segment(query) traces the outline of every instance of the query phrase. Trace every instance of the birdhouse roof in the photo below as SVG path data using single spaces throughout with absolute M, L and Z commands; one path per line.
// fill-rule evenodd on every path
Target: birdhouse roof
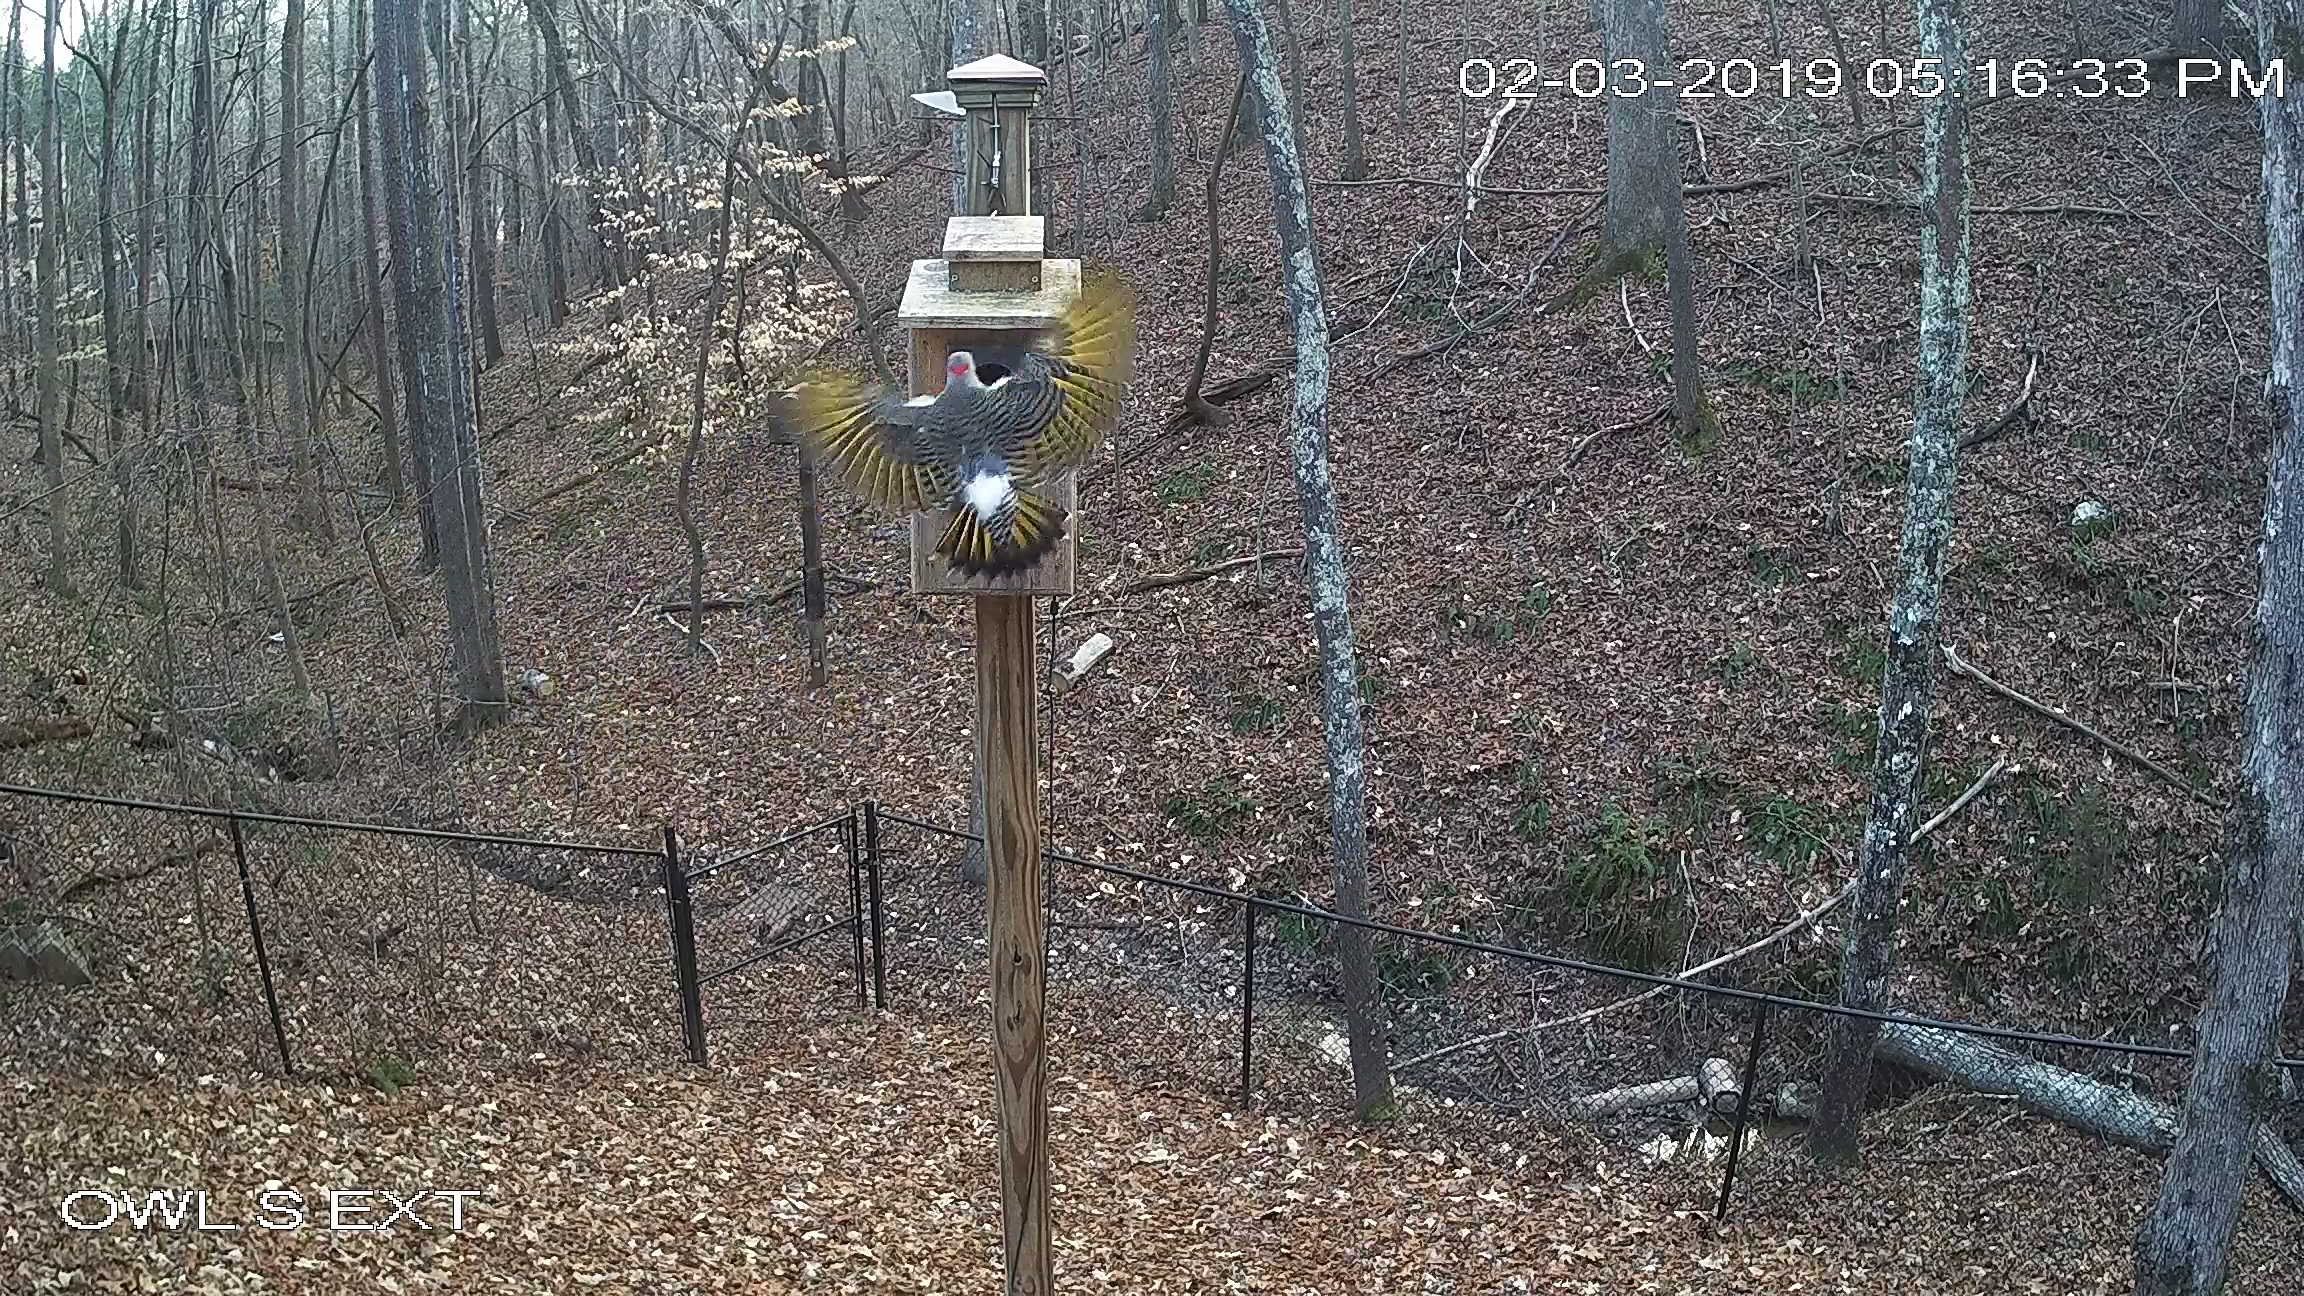
M 993 54 L 947 71 L 947 82 L 956 85 L 968 83 L 1013 83 L 1043 86 L 1047 83 L 1046 73 L 1039 68 L 1003 54 Z

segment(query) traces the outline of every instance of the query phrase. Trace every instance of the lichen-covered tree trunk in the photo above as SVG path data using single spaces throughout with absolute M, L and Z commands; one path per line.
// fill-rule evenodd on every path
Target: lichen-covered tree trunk
M 2210 947 L 2212 965 L 2176 1145 L 2136 1244 L 2135 1275 L 2137 1296 L 2211 1296 L 2221 1290 L 2255 1140 L 2279 1091 L 2272 1064 L 2304 909 L 2304 97 L 2261 97 L 2265 152 L 2263 168 L 2272 332 L 2271 383 L 2276 431 L 2270 464 L 2246 685 L 2242 777 L 2226 821 L 2222 897 Z M 2304 0 L 2259 0 L 2259 52 L 2266 61 L 2304 49 Z
M 1149 56 L 1149 93 L 1150 133 L 1152 154 L 1150 190 L 1143 205 L 1135 212 L 1135 220 L 1149 222 L 1163 219 L 1175 196 L 1175 153 L 1173 139 L 1173 92 L 1171 72 L 1171 33 L 1168 0 L 1145 0 L 1145 33 Z
M 1598 6 L 1606 59 L 1610 62 L 1607 101 L 1607 163 L 1603 263 L 1620 267 L 1649 263 L 1665 250 L 1669 216 L 1667 203 L 1676 200 L 1681 172 L 1674 138 L 1677 89 L 1659 89 L 1652 82 L 1670 78 L 1664 0 L 1601 0 Z M 1637 60 L 1644 70 L 1637 75 L 1616 65 L 1623 60 Z
M 1329 341 L 1304 170 L 1262 0 L 1228 0 L 1243 75 L 1249 84 L 1268 164 L 1285 297 L 1296 347 L 1294 403 L 1290 429 L 1291 459 L 1305 532 L 1308 580 L 1325 697 L 1323 715 L 1337 912 L 1349 917 L 1366 917 L 1368 902 L 1365 807 L 1365 739 L 1347 595 L 1347 572 L 1327 451 Z M 1382 1117 L 1392 1105 L 1385 1022 L 1372 942 L 1365 928 L 1339 926 L 1335 933 L 1341 964 L 1357 1115 L 1366 1120 Z
M 1956 440 L 1965 382 L 1970 310 L 1968 132 L 1960 0 L 1917 0 L 1920 55 L 1948 71 L 1949 92 L 1922 101 L 1919 350 L 1896 593 L 1890 609 L 1870 801 L 1859 854 L 1856 898 L 1844 947 L 1840 999 L 1848 1006 L 1878 1011 L 1888 1008 L 1898 906 L 1913 832 L 1919 822 L 1922 777 L 1932 703 L 1944 566 L 1951 530 Z M 1826 1163 L 1847 1164 L 1856 1160 L 1858 1126 L 1869 1085 L 1878 1023 L 1836 1016 L 1829 1027 L 1824 1083 L 1809 1140 L 1812 1153 Z

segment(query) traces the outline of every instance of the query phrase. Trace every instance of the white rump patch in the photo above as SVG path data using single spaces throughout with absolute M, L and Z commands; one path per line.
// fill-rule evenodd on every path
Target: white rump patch
M 906 401 L 907 406 L 919 407 L 935 404 L 938 398 L 936 395 L 923 395 L 913 397 Z
M 969 480 L 964 486 L 963 497 L 967 505 L 976 512 L 981 521 L 989 524 L 1015 495 L 1008 474 L 983 473 Z

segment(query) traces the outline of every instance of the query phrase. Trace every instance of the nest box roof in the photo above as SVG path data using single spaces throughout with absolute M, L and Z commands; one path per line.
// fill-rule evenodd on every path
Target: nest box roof
M 1041 69 L 1003 54 L 993 54 L 947 71 L 947 83 L 957 87 L 971 84 L 994 83 L 1012 83 L 1044 86 L 1047 82 L 1046 73 Z

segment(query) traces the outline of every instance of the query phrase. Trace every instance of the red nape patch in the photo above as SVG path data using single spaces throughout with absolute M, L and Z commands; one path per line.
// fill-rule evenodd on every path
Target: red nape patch
M 966 361 L 959 359 L 953 359 L 948 362 L 948 372 L 955 377 L 965 374 L 968 367 Z

